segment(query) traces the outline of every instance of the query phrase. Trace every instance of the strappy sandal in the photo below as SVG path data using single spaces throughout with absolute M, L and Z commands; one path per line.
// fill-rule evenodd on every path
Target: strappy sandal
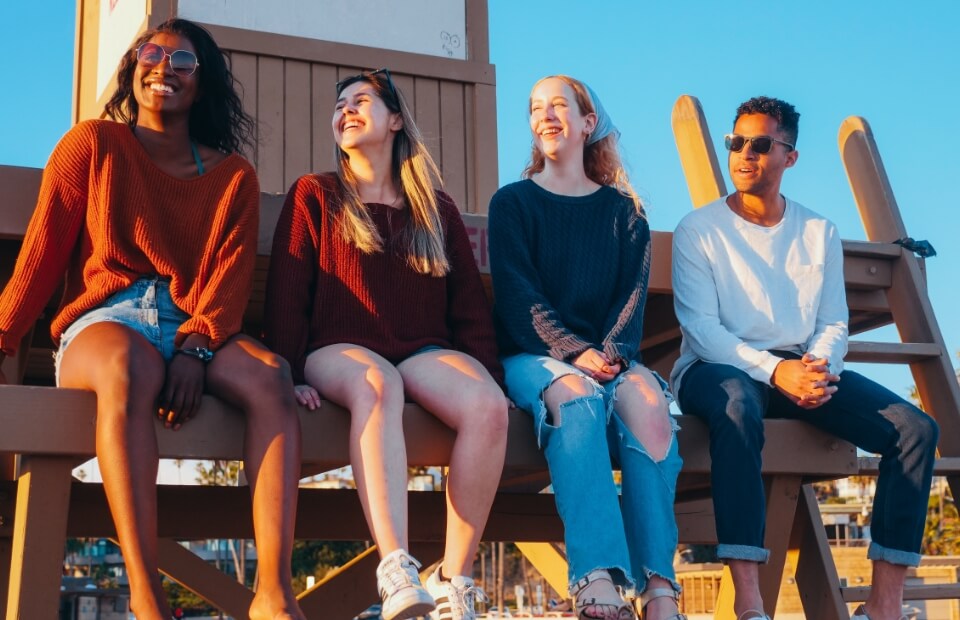
M 619 602 L 602 602 L 593 597 L 588 597 L 586 591 L 589 585 L 598 581 L 607 581 L 614 585 L 609 572 L 601 569 L 590 572 L 574 584 L 570 589 L 574 599 L 574 606 L 578 620 L 636 620 L 633 607 L 621 598 Z M 604 609 L 600 615 L 591 615 L 586 612 L 591 607 Z
M 769 615 L 765 614 L 762 610 L 751 609 L 744 612 L 738 616 L 738 620 L 771 620 Z M 755 614 L 749 616 L 746 614 Z
M 679 604 L 680 593 L 672 588 L 652 588 L 643 592 L 636 602 L 638 608 L 637 612 L 641 619 L 646 619 L 645 609 L 648 603 L 657 598 L 672 598 Z M 664 620 L 688 620 L 686 615 L 678 612 Z

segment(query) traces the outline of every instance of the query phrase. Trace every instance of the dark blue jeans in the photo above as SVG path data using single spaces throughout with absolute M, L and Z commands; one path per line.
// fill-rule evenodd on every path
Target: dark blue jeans
M 882 386 L 853 371 L 843 371 L 837 391 L 828 402 L 812 410 L 802 409 L 788 400 L 777 389 L 757 381 L 733 366 L 698 361 L 683 375 L 677 401 L 684 413 L 704 418 L 710 428 L 713 497 L 719 545 L 718 557 L 766 562 L 770 552 L 764 548 L 765 506 L 764 488 L 761 476 L 761 452 L 764 442 L 763 417 L 803 420 L 881 457 L 871 528 L 870 559 L 911 566 L 918 565 L 939 428 L 931 417 Z M 779 356 L 796 358 L 800 356 L 777 352 Z

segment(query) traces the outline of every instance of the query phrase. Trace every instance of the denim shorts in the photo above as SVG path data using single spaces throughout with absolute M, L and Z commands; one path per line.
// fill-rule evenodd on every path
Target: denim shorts
M 508 396 L 518 407 L 533 414 L 539 443 L 542 438 L 542 430 L 547 418 L 547 412 L 543 398 L 544 392 L 557 380 L 564 376 L 571 375 L 579 376 L 595 386 L 603 397 L 607 410 L 608 422 L 616 397 L 616 389 L 631 369 L 639 364 L 635 361 L 631 361 L 627 369 L 608 382 L 600 383 L 572 364 L 548 356 L 520 353 L 502 359 Z M 652 374 L 659 384 L 668 403 L 673 400 L 668 383 L 657 373 L 651 370 Z
M 96 323 L 113 322 L 122 324 L 145 337 L 161 354 L 166 362 L 173 358 L 175 347 L 174 341 L 179 327 L 191 316 L 175 305 L 169 293 L 169 280 L 153 276 L 140 278 L 126 288 L 112 295 L 97 307 L 83 314 L 62 333 L 58 350 L 54 354 L 57 382 L 58 386 L 60 365 L 64 352 L 74 338 L 85 328 Z

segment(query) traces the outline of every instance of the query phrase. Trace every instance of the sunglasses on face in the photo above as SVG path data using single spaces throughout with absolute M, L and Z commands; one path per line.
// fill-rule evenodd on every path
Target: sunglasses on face
M 391 95 L 397 99 L 397 92 L 392 80 L 389 70 L 385 68 L 372 71 L 364 71 L 359 74 L 347 77 L 341 80 L 336 83 L 336 92 L 338 97 L 345 88 L 359 81 L 365 81 L 378 75 L 383 75 L 386 79 L 387 86 Z
M 148 42 L 140 46 L 137 50 L 137 60 L 140 65 L 148 69 L 161 64 L 167 58 L 171 69 L 177 76 L 188 77 L 194 74 L 199 65 L 197 57 L 194 53 L 187 50 L 176 50 L 168 54 L 163 47 L 157 44 Z
M 752 150 L 758 154 L 765 154 L 769 153 L 774 143 L 782 144 L 791 151 L 795 149 L 794 145 L 777 139 L 770 136 L 758 136 L 748 137 L 737 134 L 726 134 L 724 140 L 726 149 L 733 152 L 741 152 L 748 142 Z

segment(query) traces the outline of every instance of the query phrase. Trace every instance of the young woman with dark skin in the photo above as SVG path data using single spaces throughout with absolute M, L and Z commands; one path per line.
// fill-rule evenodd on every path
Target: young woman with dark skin
M 257 241 L 259 188 L 254 170 L 237 152 L 249 139 L 253 122 L 242 110 L 233 79 L 220 49 L 203 27 L 176 18 L 139 37 L 121 61 L 117 90 L 106 106 L 107 115 L 121 122 L 87 121 L 75 126 L 58 144 L 45 171 L 37 209 L 30 224 L 16 270 L 0 300 L 0 357 L 14 353 L 21 338 L 66 275 L 65 293 L 51 330 L 58 347 L 57 372 L 59 386 L 92 390 L 97 394 L 96 449 L 105 489 L 118 534 L 131 589 L 131 607 L 140 620 L 170 619 L 171 615 L 158 573 L 157 498 L 158 450 L 154 416 L 175 431 L 195 415 L 205 392 L 241 409 L 246 418 L 245 465 L 253 501 L 253 521 L 259 561 L 259 585 L 248 615 L 253 620 L 305 620 L 292 591 L 291 559 L 300 457 L 299 425 L 288 364 L 254 339 L 238 333 L 250 290 Z

